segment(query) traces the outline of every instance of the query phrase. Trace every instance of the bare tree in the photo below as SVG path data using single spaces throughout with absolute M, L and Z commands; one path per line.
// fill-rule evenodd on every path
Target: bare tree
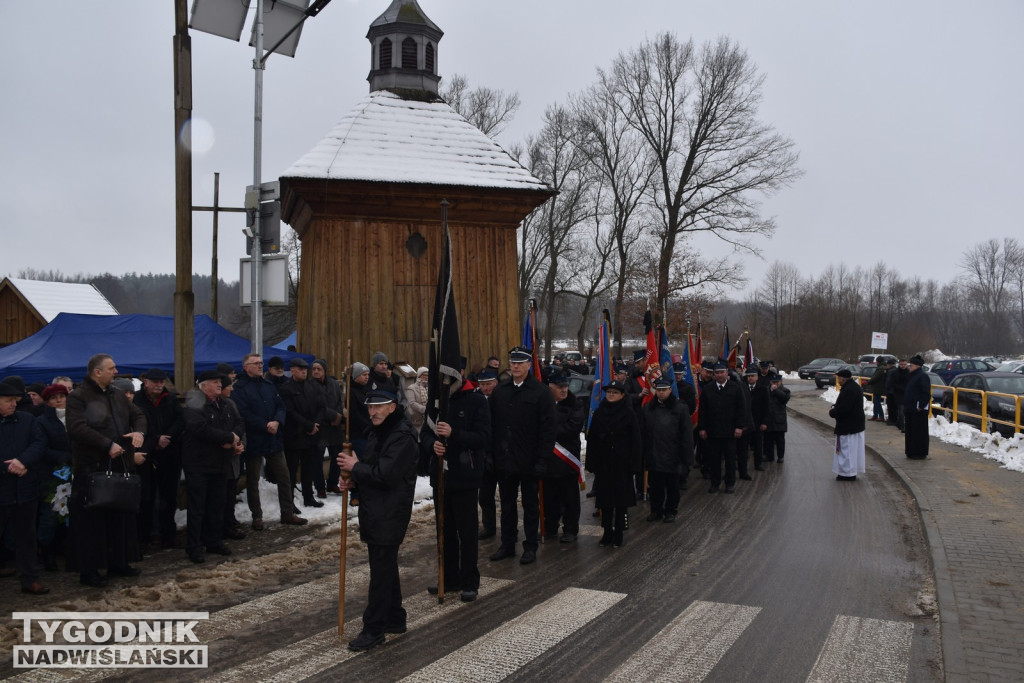
M 975 246 L 964 254 L 960 266 L 967 276 L 966 287 L 972 301 L 978 308 L 983 320 L 982 342 L 986 344 L 986 353 L 995 353 L 1010 348 L 1013 341 L 1009 335 L 1009 312 L 1006 304 L 1008 288 L 1013 286 L 1014 271 L 1019 257 L 1020 247 L 1015 239 L 1005 238 L 1002 244 L 997 239 L 990 239 Z
M 518 92 L 507 93 L 501 90 L 481 86 L 470 91 L 468 79 L 463 74 L 453 74 L 439 90 L 439 94 L 452 108 L 484 133 L 493 138 L 500 134 L 511 121 L 521 104 Z
M 737 248 L 757 252 L 747 239 L 753 236 L 771 236 L 775 223 L 759 215 L 760 198 L 774 193 L 800 176 L 794 143 L 757 119 L 764 79 L 744 51 L 725 37 L 696 51 L 691 40 L 682 44 L 672 33 L 663 33 L 632 51 L 618 55 L 609 72 L 599 72 L 600 78 L 616 91 L 624 115 L 643 138 L 657 165 L 658 181 L 653 196 L 667 217 L 658 259 L 657 306 L 670 296 L 675 250 L 684 233 L 708 232 Z

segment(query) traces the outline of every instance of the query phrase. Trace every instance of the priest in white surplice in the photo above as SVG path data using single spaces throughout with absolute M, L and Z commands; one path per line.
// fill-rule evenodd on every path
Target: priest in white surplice
M 852 373 L 845 368 L 836 373 L 840 387 L 839 395 L 829 414 L 836 420 L 835 434 L 836 440 L 833 464 L 833 470 L 838 481 L 855 481 L 857 473 L 865 473 L 865 417 L 863 392 L 858 382 L 852 379 Z

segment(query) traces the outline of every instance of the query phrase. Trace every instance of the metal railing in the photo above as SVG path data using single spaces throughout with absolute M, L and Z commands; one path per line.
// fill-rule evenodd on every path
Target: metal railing
M 1013 428 L 1014 434 L 1022 433 L 1022 407 L 1024 407 L 1024 396 L 999 392 L 987 392 L 976 389 L 946 386 L 942 388 L 947 392 L 952 392 L 952 401 L 950 407 L 944 406 L 932 396 L 930 401 L 929 412 L 929 418 L 940 412 L 953 422 L 960 422 L 961 417 L 975 418 L 979 421 L 981 431 L 987 433 L 995 430 L 995 425 L 1003 425 Z M 994 418 L 989 415 L 989 396 L 996 396 L 1005 398 L 1014 404 L 1014 421 Z M 980 395 L 980 413 L 974 413 L 960 407 L 960 393 Z M 865 397 L 873 398 L 873 392 L 864 392 Z

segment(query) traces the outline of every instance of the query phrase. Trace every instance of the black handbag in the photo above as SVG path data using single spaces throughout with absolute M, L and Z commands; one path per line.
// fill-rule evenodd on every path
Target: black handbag
M 141 478 L 136 474 L 126 472 L 113 472 L 108 460 L 108 469 L 105 471 L 90 473 L 84 508 L 94 510 L 102 510 L 126 513 L 137 513 L 140 507 L 141 495 Z M 124 465 L 124 455 L 121 461 Z

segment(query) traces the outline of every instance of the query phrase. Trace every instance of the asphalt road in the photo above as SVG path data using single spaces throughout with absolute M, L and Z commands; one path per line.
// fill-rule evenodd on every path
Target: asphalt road
M 523 568 L 516 560 L 487 562 L 493 543 L 481 545 L 483 584 L 479 600 L 466 605 L 451 596 L 442 607 L 424 589 L 434 581 L 436 556 L 429 517 L 414 525 L 400 556 L 410 631 L 365 654 L 347 653 L 342 642 L 358 634 L 366 584 L 365 551 L 357 541 L 350 544 L 344 640 L 337 637 L 336 535 L 326 530 L 310 530 L 277 540 L 268 535 L 242 553 L 236 570 L 191 569 L 185 564 L 149 579 L 157 590 L 180 591 L 163 609 L 209 609 L 212 619 L 196 632 L 209 646 L 209 670 L 93 671 L 85 679 L 112 677 L 135 680 L 332 680 L 354 678 L 362 680 L 695 680 L 718 681 L 886 680 L 929 681 L 941 679 L 930 569 L 913 503 L 892 475 L 869 456 L 867 474 L 854 483 L 836 482 L 831 471 L 832 436 L 819 427 L 791 416 L 785 465 L 770 464 L 750 482 L 739 482 L 736 495 L 708 494 L 697 473 L 692 475 L 675 524 L 646 523 L 647 504 L 633 508 L 625 545 L 621 549 L 598 548 L 599 529 L 584 502 L 583 531 L 577 543 L 542 545 L 537 563 Z M 203 579 L 225 583 L 225 590 L 203 594 Z M 42 669 L 17 676 L 16 680 L 47 680 Z M 267 560 L 274 551 L 285 560 Z

